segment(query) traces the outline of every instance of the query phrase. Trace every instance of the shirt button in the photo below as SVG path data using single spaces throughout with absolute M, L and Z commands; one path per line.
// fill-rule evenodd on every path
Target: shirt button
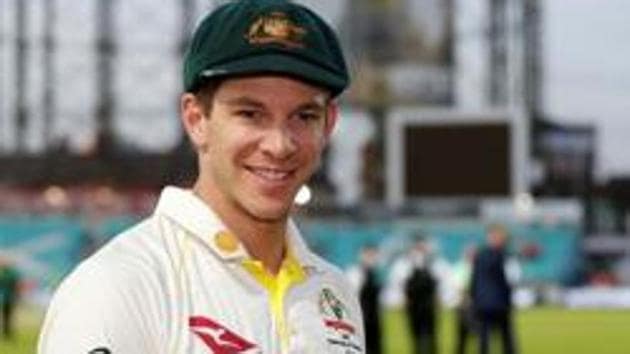
M 214 241 L 217 248 L 222 252 L 230 254 L 234 252 L 238 249 L 239 245 L 238 239 L 231 233 L 227 231 L 220 231 L 215 234 Z

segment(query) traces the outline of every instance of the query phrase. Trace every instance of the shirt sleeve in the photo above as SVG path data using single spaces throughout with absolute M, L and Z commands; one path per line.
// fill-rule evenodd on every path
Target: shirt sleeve
M 92 265 L 81 265 L 69 278 L 64 281 L 51 301 L 40 335 L 38 346 L 38 354 L 139 354 L 160 353 L 159 347 L 150 337 L 151 326 L 142 314 L 142 308 L 134 295 L 134 290 L 124 283 L 117 282 L 110 272 Z

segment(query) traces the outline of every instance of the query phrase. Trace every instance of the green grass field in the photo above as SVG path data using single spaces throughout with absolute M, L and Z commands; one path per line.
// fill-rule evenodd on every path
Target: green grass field
M 630 311 L 583 310 L 574 311 L 552 308 L 540 308 L 517 312 L 515 325 L 517 330 L 520 354 L 630 354 Z M 19 332 L 14 340 L 10 342 L 0 340 L 0 354 L 28 354 L 35 353 L 35 346 L 41 315 L 37 311 L 30 309 L 21 309 L 18 318 Z M 386 312 L 385 321 L 385 342 L 387 354 L 411 354 L 405 319 L 400 311 Z M 440 321 L 440 353 L 447 354 L 453 353 L 454 338 L 452 334 L 454 326 L 451 312 L 443 312 Z M 475 347 L 468 352 L 476 353 Z M 470 343 L 472 347 L 476 343 Z
M 538 308 L 529 310 L 523 310 L 516 313 L 514 325 L 517 333 L 519 353 L 528 354 L 624 354 L 630 353 L 630 311 L 582 310 L 569 310 L 554 308 Z M 401 312 L 388 312 L 386 316 L 385 330 L 386 354 L 412 354 L 405 319 Z M 443 312 L 440 321 L 439 345 L 440 353 L 447 354 L 454 353 L 455 336 L 453 335 L 455 326 L 452 312 Z M 469 353 L 477 353 L 476 341 L 474 338 L 469 345 Z M 497 346 L 493 352 L 502 353 Z

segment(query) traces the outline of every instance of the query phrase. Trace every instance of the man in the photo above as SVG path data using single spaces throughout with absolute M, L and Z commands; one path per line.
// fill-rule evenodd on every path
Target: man
M 485 354 L 489 352 L 489 343 L 490 331 L 498 329 L 501 334 L 504 354 L 515 354 L 514 340 L 511 325 L 511 290 L 505 270 L 506 258 L 507 230 L 501 225 L 496 224 L 488 226 L 487 233 L 487 247 L 483 248 L 475 257 L 471 282 L 471 295 L 480 326 L 479 331 L 480 354 Z
M 0 309 L 1 315 L 0 322 L 1 334 L 4 339 L 12 339 L 14 334 L 13 329 L 15 308 L 17 304 L 18 296 L 19 274 L 8 257 L 0 253 Z
M 410 258 L 412 265 L 412 270 L 404 285 L 404 289 L 408 322 L 414 342 L 415 354 L 437 354 L 436 323 L 437 301 L 437 282 L 434 269 L 432 269 L 431 253 L 429 243 L 422 237 L 417 237 L 411 250 Z
M 382 353 L 380 304 L 380 299 L 381 285 L 377 275 L 379 258 L 378 248 L 374 245 L 368 244 L 361 249 L 359 257 L 359 264 L 349 269 L 347 275 L 351 283 L 358 292 L 360 305 L 362 310 L 364 322 L 364 328 L 366 340 L 366 354 L 378 354 Z
M 197 153 L 199 175 L 191 191 L 168 187 L 163 191 L 153 216 L 122 234 L 78 267 L 58 290 L 48 311 L 39 343 L 39 354 L 142 354 L 209 353 L 220 354 L 251 353 L 364 353 L 364 339 L 359 304 L 342 273 L 310 252 L 289 217 L 295 195 L 315 170 L 338 115 L 334 99 L 348 85 L 348 73 L 336 36 L 319 16 L 302 6 L 283 0 L 243 0 L 226 3 L 204 19 L 196 30 L 184 61 L 184 93 L 181 98 L 182 123 Z
M 470 295 L 470 287 L 472 272 L 472 268 L 476 251 L 476 248 L 472 246 L 467 246 L 464 251 L 459 261 L 453 266 L 452 273 L 452 279 L 455 290 L 455 315 L 456 327 L 455 332 L 457 335 L 455 350 L 455 354 L 465 354 L 467 346 L 468 339 L 470 335 L 476 332 L 476 322 L 474 310 Z

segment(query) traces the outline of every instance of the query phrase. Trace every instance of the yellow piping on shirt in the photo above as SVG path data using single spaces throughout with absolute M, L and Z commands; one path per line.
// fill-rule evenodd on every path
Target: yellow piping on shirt
M 305 280 L 306 274 L 296 258 L 289 252 L 282 263 L 278 274 L 274 276 L 268 272 L 260 261 L 249 259 L 243 260 L 242 265 L 268 292 L 270 300 L 270 309 L 273 319 L 276 324 L 277 333 L 280 339 L 283 352 L 288 348 L 289 336 L 284 310 L 284 299 L 289 289 L 293 286 Z

